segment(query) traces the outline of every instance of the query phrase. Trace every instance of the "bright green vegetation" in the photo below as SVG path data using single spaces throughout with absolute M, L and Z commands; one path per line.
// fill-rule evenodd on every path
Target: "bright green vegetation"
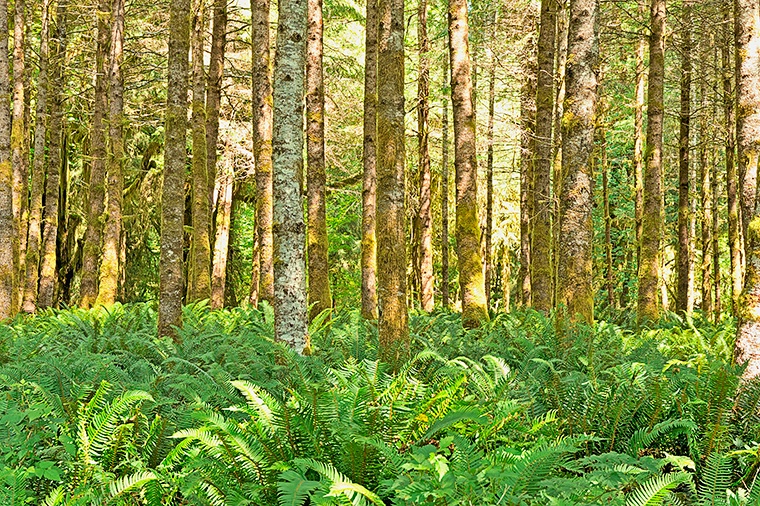
M 240 309 L 212 313 L 202 304 L 185 309 L 181 346 L 155 337 L 156 317 L 151 305 L 132 305 L 106 310 L 50 311 L 0 329 L 0 504 L 4 505 L 170 505 L 432 504 L 437 505 L 759 505 L 760 497 L 760 383 L 740 385 L 741 369 L 730 364 L 734 326 L 665 319 L 658 329 L 641 335 L 604 323 L 576 329 L 570 349 L 558 348 L 553 321 L 533 312 L 500 315 L 477 331 L 463 331 L 458 315 L 413 316 L 410 323 L 416 355 L 393 377 L 376 360 L 377 331 L 352 311 L 312 324 L 314 356 L 302 357 L 273 341 L 272 312 Z

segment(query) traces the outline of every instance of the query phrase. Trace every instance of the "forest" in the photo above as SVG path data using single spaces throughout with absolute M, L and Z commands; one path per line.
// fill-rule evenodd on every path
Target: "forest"
M 760 506 L 760 0 L 0 0 L 0 506 L 107 506 L 405 506 Z

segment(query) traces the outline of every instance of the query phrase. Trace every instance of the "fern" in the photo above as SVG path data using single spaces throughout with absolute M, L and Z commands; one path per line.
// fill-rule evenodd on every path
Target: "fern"
M 676 472 L 657 476 L 651 478 L 645 482 L 627 497 L 626 506 L 659 506 L 663 505 L 666 498 L 669 498 L 672 491 L 681 484 L 691 484 L 691 477 L 688 473 L 680 472 Z

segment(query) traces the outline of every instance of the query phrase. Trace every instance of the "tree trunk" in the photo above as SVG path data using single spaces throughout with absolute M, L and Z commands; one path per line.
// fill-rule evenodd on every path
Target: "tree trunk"
M 20 309 L 22 291 L 24 286 L 25 248 L 27 234 L 26 223 L 26 215 L 28 208 L 28 154 L 25 150 L 25 92 L 25 0 L 15 0 L 13 65 L 13 86 L 11 143 L 13 172 L 13 192 L 14 226 L 13 244 L 14 252 L 14 295 L 12 303 L 14 313 Z
M 8 9 L 7 0 L 0 0 L 0 321 L 8 319 L 14 315 L 14 239 L 15 227 L 13 183 L 14 179 L 13 168 L 11 162 L 11 148 L 10 83 L 8 49 L 9 40 L 8 25 Z
M 646 93 L 646 77 L 647 69 L 645 65 L 645 54 L 647 42 L 647 37 L 643 34 L 637 39 L 635 59 L 636 71 L 634 109 L 634 151 L 633 162 L 634 182 L 635 228 L 637 260 L 637 266 L 641 265 L 641 249 L 643 218 L 644 154 L 644 112 Z M 639 0 L 638 7 L 639 17 L 644 24 L 647 8 L 647 0 Z
M 441 217 L 442 221 L 441 232 L 441 258 L 442 262 L 441 273 L 441 288 L 442 306 L 447 309 L 450 303 L 449 298 L 449 178 L 449 106 L 446 94 L 442 95 L 442 161 L 441 169 L 442 173 L 441 194 Z M 443 56 L 443 78 L 444 88 L 448 88 L 450 83 L 449 76 L 449 53 L 446 41 L 446 50 Z
M 418 37 L 419 53 L 418 98 L 417 110 L 418 116 L 418 150 L 419 172 L 419 211 L 418 215 L 419 229 L 419 247 L 420 297 L 422 310 L 429 313 L 433 311 L 434 305 L 433 245 L 432 199 L 431 201 L 432 182 L 431 167 L 429 148 L 429 89 L 430 67 L 429 60 L 430 44 L 427 33 L 427 0 L 419 0 L 418 9 Z
M 273 190 L 272 167 L 272 139 L 273 103 L 272 80 L 270 69 L 270 31 L 269 27 L 270 7 L 270 0 L 254 0 L 251 5 L 252 9 L 253 84 L 253 144 L 256 174 L 256 222 L 260 263 L 259 299 L 272 303 L 274 299 L 273 262 Z
M 534 206 L 534 196 L 532 187 L 535 146 L 535 123 L 536 119 L 535 100 L 536 81 L 535 40 L 531 37 L 526 45 L 522 62 L 522 79 L 520 95 L 520 111 L 521 133 L 520 156 L 520 267 L 518 275 L 522 306 L 527 307 L 532 305 L 531 274 L 530 270 L 531 262 L 531 223 Z
M 648 99 L 646 143 L 646 168 L 643 178 L 643 206 L 640 262 L 639 269 L 638 319 L 639 324 L 659 319 L 658 291 L 661 283 L 661 254 L 660 250 L 662 230 L 662 160 L 664 96 L 665 34 L 665 23 L 666 15 L 665 0 L 652 0 L 651 9 L 651 20 L 652 32 L 649 45 L 650 63 L 650 71 L 648 87 Z
M 219 196 L 217 202 L 216 229 L 213 264 L 212 279 L 211 306 L 214 310 L 224 308 L 226 279 L 229 247 L 234 177 L 233 168 L 225 168 L 219 187 Z M 255 287 L 258 289 L 258 282 Z
M 205 105 L 206 91 L 206 80 L 204 66 L 204 39 L 206 19 L 205 12 L 205 0 L 198 0 L 194 20 L 191 45 L 192 49 L 192 147 L 193 151 L 192 162 L 192 240 L 188 303 L 211 298 L 211 258 L 210 241 L 211 219 L 211 201 L 210 196 L 213 190 L 210 186 L 211 179 L 208 170 L 206 125 L 207 121 Z
M 489 319 L 486 300 L 482 258 L 480 252 L 480 229 L 478 219 L 477 186 L 477 166 L 474 107 L 470 66 L 468 37 L 467 4 L 466 0 L 449 0 L 449 38 L 452 84 L 451 89 L 453 110 L 456 178 L 456 203 L 457 207 L 456 232 L 458 265 L 462 303 L 462 320 L 465 327 L 476 327 Z
M 43 216 L 42 254 L 37 305 L 38 308 L 53 307 L 58 283 L 58 257 L 57 253 L 59 224 L 59 215 L 65 212 L 65 190 L 61 183 L 61 174 L 64 158 L 62 154 L 62 140 L 65 136 L 64 87 L 64 67 L 67 39 L 66 29 L 67 5 L 66 0 L 59 0 L 57 8 L 55 35 L 52 47 L 53 51 L 51 59 L 50 115 L 48 157 L 46 168 L 45 193 L 45 205 Z
M 690 129 L 691 107 L 691 5 L 688 0 L 684 4 L 683 8 L 681 52 L 680 110 L 679 155 L 679 188 L 678 211 L 677 298 L 676 309 L 680 314 L 690 314 L 692 306 L 692 275 L 693 267 L 690 253 L 691 245 L 690 226 Z
M 103 250 L 97 304 L 105 306 L 112 306 L 119 296 L 120 275 L 123 267 L 121 260 L 122 231 L 122 198 L 124 182 L 123 173 L 123 164 L 125 156 L 124 141 L 124 83 L 122 71 L 124 36 L 124 15 L 125 11 L 124 0 L 112 0 L 110 60 L 109 65 L 109 128 L 110 150 L 108 161 L 108 180 L 107 189 L 108 199 L 103 242 Z
M 594 134 L 597 94 L 598 41 L 596 25 L 598 9 L 598 0 L 573 0 L 570 5 L 569 43 L 562 138 L 563 196 L 560 208 L 560 221 L 561 225 L 558 261 L 558 305 L 564 307 L 571 319 L 578 319 L 589 323 L 593 321 L 594 300 L 592 267 L 593 263 L 593 226 L 592 222 L 593 192 L 592 158 L 594 151 Z
M 749 0 L 736 0 L 736 17 L 735 21 L 737 77 L 737 136 L 739 172 L 742 177 L 742 222 L 745 234 L 746 268 L 745 283 L 738 314 L 739 322 L 736 341 L 735 358 L 738 363 L 748 363 L 744 376 L 748 379 L 760 376 L 760 209 L 756 208 L 756 197 L 755 193 L 758 164 L 758 146 L 760 142 L 760 7 L 757 2 Z
M 224 63 L 226 44 L 227 14 L 227 0 L 214 0 L 213 9 L 213 20 L 210 61 L 207 84 L 206 107 L 207 120 L 206 125 L 207 157 L 207 167 L 209 194 L 209 200 L 212 211 L 214 206 L 213 192 L 217 177 L 218 145 L 221 99 L 221 94 L 224 77 Z M 213 228 L 211 222 L 209 228 Z
M 611 234 L 612 230 L 612 222 L 611 207 L 609 187 L 609 176 L 610 168 L 608 162 L 607 149 L 606 130 L 604 114 L 606 107 L 603 105 L 599 105 L 600 111 L 598 125 L 598 137 L 599 163 L 602 171 L 603 187 L 604 223 L 605 263 L 605 287 L 607 291 L 607 301 L 610 309 L 615 308 L 616 301 L 615 294 L 613 254 L 613 247 Z
M 308 11 L 307 88 L 306 100 L 307 112 L 307 178 L 308 222 L 308 291 L 311 320 L 324 311 L 332 308 L 332 299 L 330 289 L 326 211 L 325 137 L 323 59 L 323 27 L 322 0 L 308 0 Z
M 563 107 L 566 90 L 565 81 L 567 62 L 568 32 L 569 25 L 568 12 L 568 0 L 558 2 L 555 61 L 555 94 L 553 118 L 553 127 L 552 182 L 554 193 L 552 200 L 552 252 L 558 252 L 559 236 L 561 226 L 559 221 L 562 183 L 562 147 L 561 123 L 564 112 Z M 553 262 L 553 272 L 555 293 L 553 294 L 556 301 L 556 283 L 558 262 Z
M 490 66 L 488 108 L 487 141 L 487 156 L 486 179 L 487 184 L 486 199 L 485 253 L 485 288 L 487 307 L 490 307 L 494 271 L 492 255 L 493 213 L 494 187 L 494 128 L 496 73 L 496 61 L 492 50 L 489 49 Z M 492 37 L 492 39 L 495 35 L 495 28 Z
M 362 201 L 362 256 L 361 260 L 362 282 L 362 316 L 366 319 L 377 319 L 377 281 L 376 276 L 377 266 L 376 215 L 376 177 L 377 157 L 376 153 L 378 88 L 377 77 L 378 70 L 377 65 L 378 10 L 377 0 L 367 0 L 365 44 L 364 114 L 363 125 L 363 178 Z
M 158 330 L 160 336 L 170 336 L 176 340 L 178 337 L 174 328 L 182 325 L 183 265 L 183 230 L 185 199 L 184 190 L 186 160 L 188 68 L 188 56 L 190 49 L 190 23 L 191 11 L 190 0 L 173 0 L 170 16 L 169 37 L 167 104 L 166 113 L 164 169 L 162 192 L 161 219 L 161 250 L 159 267 L 160 271 Z
M 103 222 L 105 207 L 106 143 L 104 117 L 108 108 L 106 64 L 110 35 L 110 28 L 108 24 L 110 9 L 105 0 L 99 0 L 97 19 L 97 33 L 95 95 L 91 134 L 91 147 L 92 159 L 89 182 L 87 221 L 83 254 L 80 294 L 80 306 L 87 309 L 95 303 L 98 292 L 99 266 L 103 240 Z
M 274 289 L 275 331 L 276 339 L 289 345 L 299 353 L 309 352 L 306 289 L 306 268 L 304 256 L 305 232 L 302 199 L 304 127 L 303 123 L 307 21 L 307 0 L 280 0 L 274 78 L 274 89 L 273 178 L 274 200 L 273 230 L 274 238 Z M 266 255 L 261 252 L 262 261 Z
M 404 0 L 378 0 L 378 64 L 377 151 L 380 155 L 377 160 L 377 193 L 376 202 L 377 220 L 376 224 L 377 246 L 380 358 L 396 369 L 408 357 L 410 345 L 408 323 L 406 275 L 405 214 L 404 204 L 405 196 L 404 52 Z
M 713 275 L 712 268 L 714 243 L 713 238 L 713 217 L 715 204 L 712 200 L 713 194 L 713 180 L 708 158 L 708 102 L 706 78 L 707 74 L 705 62 L 707 56 L 704 46 L 707 38 L 702 38 L 701 45 L 699 71 L 700 86 L 699 91 L 700 96 L 699 137 L 699 175 L 701 183 L 701 206 L 702 210 L 701 231 L 702 255 L 701 270 L 702 274 L 701 291 L 702 302 L 700 307 L 705 317 L 710 318 L 713 312 Z
M 39 65 L 39 72 L 37 80 L 37 96 L 33 163 L 32 169 L 28 231 L 26 254 L 25 282 L 22 305 L 22 311 L 32 313 L 36 310 L 38 290 L 41 240 L 41 227 L 45 171 L 45 154 L 47 119 L 48 112 L 47 105 L 48 84 L 47 80 L 49 47 L 49 0 L 43 0 L 41 19 Z
M 537 76 L 535 153 L 533 187 L 535 205 L 532 226 L 531 282 L 533 308 L 546 313 L 552 309 L 553 289 L 553 270 L 551 264 L 552 254 L 551 247 L 552 243 L 551 222 L 552 205 L 551 196 L 551 165 L 553 153 L 552 138 L 554 91 L 554 71 L 556 27 L 558 7 L 556 0 L 542 0 L 538 41 L 538 72 Z

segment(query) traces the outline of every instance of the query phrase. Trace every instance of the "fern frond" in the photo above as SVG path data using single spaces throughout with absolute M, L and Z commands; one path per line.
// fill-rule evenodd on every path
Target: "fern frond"
M 626 506 L 661 506 L 672 490 L 682 483 L 691 483 L 691 477 L 688 473 L 680 472 L 676 472 L 653 477 L 646 481 L 631 494 L 626 500 Z

